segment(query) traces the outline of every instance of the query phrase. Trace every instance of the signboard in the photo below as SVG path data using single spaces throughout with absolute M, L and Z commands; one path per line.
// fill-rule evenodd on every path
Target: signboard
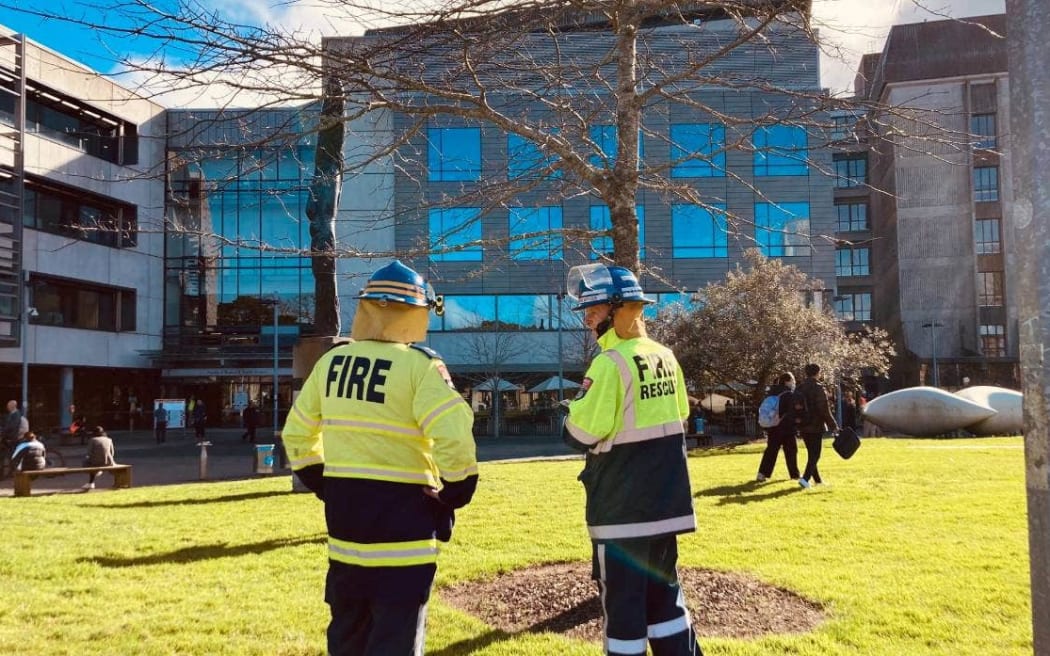
M 186 428 L 186 403 L 185 399 L 156 399 L 154 405 L 154 409 L 159 405 L 163 405 L 164 408 L 168 410 L 169 414 L 168 429 L 179 428 Z

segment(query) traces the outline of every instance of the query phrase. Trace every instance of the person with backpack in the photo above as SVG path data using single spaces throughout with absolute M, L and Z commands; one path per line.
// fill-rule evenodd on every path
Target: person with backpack
M 794 480 L 799 478 L 797 437 L 803 406 L 802 397 L 795 393 L 795 378 L 789 371 L 779 376 L 776 384 L 770 387 L 769 394 L 759 407 L 759 424 L 766 429 L 767 444 L 760 463 L 756 480 L 763 483 L 772 476 L 779 452 L 783 448 L 785 461 L 790 478 Z
M 798 482 L 801 487 L 809 489 L 811 482 L 819 485 L 823 482 L 818 471 L 818 464 L 821 454 L 823 437 L 826 429 L 837 433 L 839 427 L 831 408 L 827 392 L 820 380 L 820 366 L 812 363 L 805 366 L 805 378 L 798 390 L 805 403 L 805 411 L 799 426 L 799 431 L 807 450 L 807 463 L 804 471 Z

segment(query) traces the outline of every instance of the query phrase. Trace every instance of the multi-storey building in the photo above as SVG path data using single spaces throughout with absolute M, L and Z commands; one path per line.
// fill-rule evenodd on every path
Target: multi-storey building
M 610 252 L 609 209 L 588 185 L 563 168 L 540 175 L 556 158 L 514 133 L 488 122 L 438 114 L 421 123 L 420 115 L 377 108 L 349 127 L 344 154 L 353 173 L 345 177 L 339 206 L 340 239 L 365 252 L 396 252 L 428 277 L 445 297 L 446 314 L 433 320 L 429 340 L 457 373 L 478 380 L 495 374 L 525 383 L 560 370 L 581 370 L 586 364 L 576 331 L 565 341 L 570 311 L 561 298 L 566 270 Z M 820 91 L 818 48 L 801 29 L 785 24 L 771 26 L 762 39 L 739 46 L 704 69 L 705 81 L 671 99 L 654 99 L 644 110 L 639 150 L 643 169 L 660 170 L 670 183 L 693 189 L 704 202 L 703 206 L 651 187 L 639 191 L 637 209 L 644 288 L 663 302 L 689 300 L 689 294 L 742 263 L 744 249 L 757 246 L 768 256 L 782 258 L 822 281 L 823 301 L 834 296 L 836 253 L 832 240 L 809 236 L 833 236 L 839 221 L 832 195 L 834 166 L 822 119 L 806 102 Z M 610 152 L 616 143 L 612 92 L 604 80 L 580 92 L 597 98 L 585 121 L 557 121 L 528 89 L 493 84 L 491 101 L 508 115 L 525 116 L 566 138 L 597 148 L 591 158 Z M 673 60 L 669 53 L 711 54 L 741 27 L 710 9 L 694 8 L 694 14 L 672 19 L 653 17 L 639 35 L 639 52 L 660 61 L 644 60 L 638 66 L 651 72 Z M 581 59 L 607 52 L 615 36 L 601 17 L 562 24 L 550 33 L 523 31 L 516 46 L 542 64 L 562 52 Z M 429 56 L 415 53 L 391 59 L 431 76 L 448 72 L 437 62 L 419 62 Z M 358 37 L 329 39 L 325 46 L 335 53 L 390 35 L 381 30 Z M 524 177 L 530 182 L 512 196 L 502 191 Z M 499 203 L 487 202 L 494 189 L 500 190 Z M 424 107 L 428 99 L 421 94 L 411 102 Z M 381 156 L 391 144 L 398 144 L 394 155 Z M 345 290 L 352 295 L 361 285 L 355 281 Z
M 899 356 L 892 373 L 893 388 L 922 383 L 953 387 L 975 384 L 1018 385 L 1018 337 L 1016 289 L 1010 282 L 1015 257 L 1016 227 L 1008 222 L 1012 192 L 1010 169 L 1009 115 L 1005 16 L 995 15 L 893 26 L 881 53 L 865 56 L 858 76 L 857 93 L 877 107 L 867 121 L 870 143 L 870 217 L 872 230 L 868 266 L 875 282 L 871 308 L 873 323 L 886 328 L 898 343 Z M 851 289 L 840 276 L 840 292 Z
M 142 353 L 161 347 L 163 295 L 163 242 L 164 180 L 159 174 L 165 158 L 164 109 L 71 60 L 0 29 L 0 396 L 28 402 L 28 414 L 34 427 L 45 429 L 69 421 L 67 406 L 75 401 L 81 411 L 110 426 L 127 427 L 133 409 L 159 394 L 159 373 Z

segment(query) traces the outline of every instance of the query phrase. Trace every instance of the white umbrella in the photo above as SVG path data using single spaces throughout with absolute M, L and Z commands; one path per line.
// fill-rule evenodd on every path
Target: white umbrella
M 556 391 L 559 389 L 576 389 L 582 385 L 556 375 L 545 380 L 527 391 L 531 393 L 538 393 Z
M 472 390 L 477 391 L 491 392 L 496 386 L 497 388 L 496 382 L 498 379 L 498 390 L 501 392 L 514 391 L 518 391 L 518 386 L 501 378 L 501 379 L 490 378 L 475 386 Z

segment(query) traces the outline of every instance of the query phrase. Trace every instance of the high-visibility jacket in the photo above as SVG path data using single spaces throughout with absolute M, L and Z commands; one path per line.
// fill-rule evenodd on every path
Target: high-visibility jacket
M 360 571 L 359 593 L 405 598 L 427 593 L 434 576 L 439 537 L 448 540 L 452 510 L 469 502 L 478 478 L 471 408 L 454 388 L 442 360 L 427 348 L 395 343 L 366 340 L 335 347 L 320 358 L 300 391 L 281 434 L 292 468 L 324 500 L 329 537 L 329 561 Z M 441 488 L 439 502 L 423 493 L 425 487 Z
M 589 367 L 579 395 L 570 404 L 565 426 L 568 445 L 587 452 L 585 467 L 579 478 L 585 487 L 587 498 L 586 518 L 591 538 L 597 542 L 671 535 L 696 530 L 685 451 L 683 422 L 689 415 L 688 397 L 682 372 L 672 351 L 648 337 L 621 340 L 611 328 L 597 340 L 602 350 Z

